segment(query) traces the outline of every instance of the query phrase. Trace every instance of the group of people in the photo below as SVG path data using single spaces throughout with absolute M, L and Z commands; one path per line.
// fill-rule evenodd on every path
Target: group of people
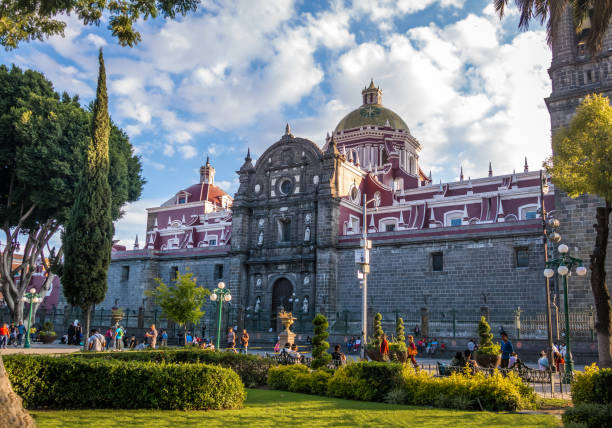
M 230 327 L 228 328 L 227 339 L 227 343 L 226 348 L 237 352 L 236 346 L 239 339 L 241 347 L 240 349 L 242 353 L 247 354 L 249 342 L 249 334 L 245 328 L 239 338 L 237 332 L 237 326 L 233 327 L 235 328 Z
M 553 343 L 552 352 L 553 364 L 554 368 L 553 371 L 559 372 L 563 372 L 565 368 L 566 349 L 565 345 L 558 345 L 557 343 Z M 550 362 L 547 353 L 542 349 L 538 361 L 538 369 L 543 371 L 551 369 Z
M 98 329 L 92 329 L 87 340 L 87 349 L 94 351 L 99 351 L 111 349 L 111 348 L 116 350 L 129 349 L 141 350 L 147 348 L 156 349 L 159 342 L 161 346 L 167 346 L 168 336 L 167 331 L 162 329 L 160 333 L 153 323 L 145 334 L 142 340 L 137 339 L 135 335 L 128 337 L 126 329 L 122 326 L 117 324 L 108 328 L 103 335 Z M 70 341 L 70 333 L 68 333 L 69 343 L 74 343 Z
M 347 353 L 357 353 L 360 351 L 361 343 L 361 338 L 359 337 L 353 336 L 347 341 L 346 345 Z
M 438 341 L 437 338 L 431 338 L 423 337 L 418 340 L 416 344 L 418 352 L 429 356 L 433 356 L 439 351 L 444 351 L 446 347 L 445 344 Z
M 0 349 L 6 349 L 9 345 L 17 346 L 21 346 L 25 337 L 26 329 L 22 322 L 17 325 L 12 322 L 9 326 L 5 323 L 0 326 Z

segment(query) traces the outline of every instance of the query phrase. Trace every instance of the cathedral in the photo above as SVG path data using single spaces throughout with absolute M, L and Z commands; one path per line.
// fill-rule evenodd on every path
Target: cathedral
M 491 164 L 485 177 L 463 177 L 463 173 L 453 182 L 435 182 L 424 171 L 420 156 L 422 145 L 405 121 L 383 103 L 383 90 L 372 81 L 355 95 L 356 109 L 347 114 L 321 144 L 293 135 L 288 124 L 282 136 L 254 161 L 248 151 L 239 172 L 239 189 L 231 196 L 215 185 L 215 169 L 209 158 L 201 168 L 199 182 L 179 190 L 160 206 L 147 209 L 146 239 L 140 249 L 136 242 L 134 249 L 114 248 L 109 275 L 109 290 L 103 306 L 142 307 L 149 311 L 154 305 L 144 293 L 154 285 L 154 277 L 167 282 L 189 269 L 201 284 L 211 289 L 223 280 L 233 295 L 225 323 L 264 332 L 277 329 L 276 315 L 281 308 L 293 310 L 303 322 L 296 327 L 310 333 L 309 321 L 319 312 L 327 315 L 332 325 L 344 320 L 346 332 L 358 333 L 362 296 L 355 257 L 364 228 L 372 242 L 368 288 L 369 312 L 398 313 L 409 319 L 416 313 L 436 314 L 443 318 L 463 314 L 491 314 L 492 319 L 511 320 L 517 309 L 530 313 L 545 312 L 544 246 L 542 236 L 542 210 L 561 221 L 560 235 L 574 255 L 587 261 L 594 242 L 593 219 L 598 199 L 586 196 L 573 200 L 557 189 L 540 170 L 530 170 L 527 160 L 514 171 L 495 171 Z M 569 14 L 553 47 L 553 61 L 549 71 L 554 89 L 547 102 L 553 130 L 567 124 L 580 100 L 590 92 L 612 93 L 612 35 L 606 38 L 601 59 L 596 61 L 583 52 L 581 35 L 574 32 Z M 571 277 L 570 299 L 573 310 L 586 310 L 593 302 L 588 278 Z M 214 306 L 208 314 L 213 320 Z

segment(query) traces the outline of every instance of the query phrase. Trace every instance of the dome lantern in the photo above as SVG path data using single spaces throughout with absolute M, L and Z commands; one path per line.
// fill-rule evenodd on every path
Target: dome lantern
M 372 77 L 369 87 L 363 89 L 362 92 L 363 105 L 373 104 L 378 105 L 382 105 L 382 90 L 374 85 L 373 79 Z

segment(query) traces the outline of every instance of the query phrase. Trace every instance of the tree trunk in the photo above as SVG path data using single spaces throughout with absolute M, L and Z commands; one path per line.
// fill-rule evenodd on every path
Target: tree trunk
M 595 328 L 597 332 L 598 346 L 598 358 L 600 367 L 612 368 L 612 342 L 611 338 L 612 328 L 612 306 L 610 300 L 610 296 L 606 282 L 606 274 L 605 265 L 609 232 L 609 226 L 610 214 L 612 210 L 610 201 L 606 201 L 606 207 L 597 207 L 596 219 L 597 223 L 594 226 L 596 234 L 595 246 L 590 258 L 591 263 L 590 267 L 591 271 L 591 285 L 595 303 L 596 311 L 596 319 Z
M 0 426 L 4 426 L 18 428 L 22 428 L 37 427 L 34 421 L 27 411 L 23 408 L 21 398 L 12 390 L 7 373 L 6 373 L 1 356 L 0 357 Z
M 88 340 L 90 332 L 90 324 L 91 306 L 89 306 L 84 310 L 85 315 L 85 319 L 84 326 L 85 324 L 85 329 L 83 332 L 83 349 L 86 350 L 88 349 Z

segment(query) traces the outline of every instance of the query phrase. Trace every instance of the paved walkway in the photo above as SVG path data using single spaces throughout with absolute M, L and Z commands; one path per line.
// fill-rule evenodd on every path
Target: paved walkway
M 82 348 L 79 346 L 71 345 L 53 344 L 49 344 L 33 343 L 30 348 L 16 347 L 12 346 L 8 346 L 7 349 L 0 349 L 0 355 L 21 354 L 64 354 L 78 352 Z

